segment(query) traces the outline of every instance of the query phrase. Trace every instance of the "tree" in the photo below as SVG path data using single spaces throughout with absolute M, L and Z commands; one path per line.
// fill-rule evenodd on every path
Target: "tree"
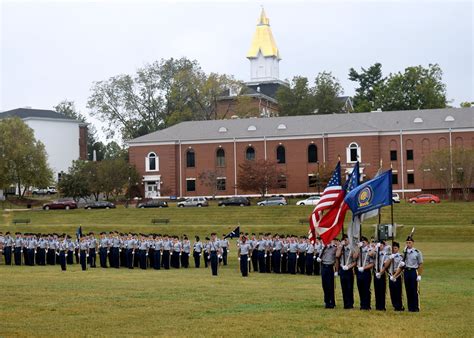
M 276 93 L 276 98 L 279 104 L 280 110 L 280 116 L 285 116 L 308 115 L 314 113 L 315 109 L 316 109 L 313 92 L 309 85 L 308 79 L 305 77 L 295 76 L 289 86 L 281 86 Z
M 0 157 L 2 160 L 0 166 L 0 182 L 6 187 L 15 184 L 19 192 L 19 197 L 23 197 L 28 188 L 46 186 L 52 182 L 52 172 L 47 163 L 47 156 L 44 145 L 40 141 L 36 140 L 32 129 L 19 118 L 7 118 L 0 120 Z
M 460 105 L 461 108 L 467 108 L 472 107 L 472 104 L 474 103 L 470 102 L 461 102 Z
M 462 191 L 464 200 L 469 202 L 471 191 L 474 185 L 474 149 L 454 148 L 452 155 L 453 169 L 453 178 L 455 183 Z
M 350 68 L 349 73 L 349 80 L 356 82 L 360 85 L 355 90 L 356 94 L 354 97 L 354 110 L 357 112 L 369 112 L 373 110 L 376 97 L 376 93 L 379 87 L 383 86 L 385 79 L 382 75 L 382 66 L 380 63 L 376 63 L 367 69 L 361 67 L 361 73 L 357 72 L 354 68 Z
M 87 161 L 77 160 L 72 163 L 72 164 L 67 173 L 63 174 L 58 184 L 59 190 L 62 196 L 72 197 L 76 202 L 83 198 L 88 198 L 91 194 L 89 188 L 88 177 L 86 169 Z
M 218 190 L 217 185 L 218 177 L 222 177 L 223 175 L 222 170 L 218 169 L 214 170 L 207 170 L 202 172 L 198 174 L 198 179 L 201 183 L 203 185 L 209 188 L 210 192 L 211 190 L 212 197 L 214 200 Z
M 283 170 L 278 169 L 276 161 L 265 160 L 251 161 L 248 160 L 239 165 L 238 182 L 238 188 L 245 191 L 259 193 L 263 198 L 268 191 L 279 187 L 279 182 L 278 178 L 282 177 L 284 174 Z
M 313 174 L 315 178 L 314 186 L 318 188 L 318 193 L 325 188 L 332 176 L 333 170 L 334 169 L 327 165 L 327 163 L 323 163 L 319 165 L 318 166 L 317 170 L 313 172 Z
M 128 157 L 128 153 L 127 149 L 121 147 L 117 142 L 113 141 L 112 141 L 105 145 L 103 152 L 103 159 L 107 160 L 114 159 L 127 159 Z
M 333 76 L 331 72 L 322 72 L 317 75 L 315 80 L 314 95 L 314 105 L 318 114 L 342 113 L 343 104 L 338 100 L 338 96 L 342 95 L 343 91 L 342 87 L 337 79 Z
M 235 115 L 239 116 L 241 118 L 252 117 L 259 116 L 259 109 L 254 103 L 253 105 L 254 100 L 252 97 L 243 95 L 239 95 L 238 97 L 237 95 L 235 110 Z
M 205 120 L 215 118 L 217 98 L 230 86 L 238 85 L 236 80 L 229 76 L 212 73 L 208 75 L 204 73 L 197 62 L 185 58 L 177 59 L 172 58 L 148 64 L 138 70 L 135 75 L 118 75 L 103 81 L 95 82 L 92 88 L 92 93 L 88 101 L 88 106 L 91 110 L 92 115 L 107 123 L 105 130 L 108 137 L 113 137 L 118 132 L 122 139 L 135 138 L 186 120 Z
M 130 165 L 125 159 L 120 157 L 113 159 L 106 159 L 98 163 L 98 169 L 97 173 L 100 184 L 101 190 L 105 195 L 106 200 L 111 196 L 118 197 L 126 188 L 136 184 L 139 180 L 139 175 L 135 167 Z

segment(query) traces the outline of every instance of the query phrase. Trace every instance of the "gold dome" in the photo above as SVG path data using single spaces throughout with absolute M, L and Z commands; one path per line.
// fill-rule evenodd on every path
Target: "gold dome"
M 269 20 L 266 15 L 263 7 L 259 19 L 253 38 L 251 46 L 247 54 L 247 58 L 257 58 L 259 52 L 261 52 L 264 57 L 268 57 L 275 56 L 280 60 L 281 58 L 270 28 Z

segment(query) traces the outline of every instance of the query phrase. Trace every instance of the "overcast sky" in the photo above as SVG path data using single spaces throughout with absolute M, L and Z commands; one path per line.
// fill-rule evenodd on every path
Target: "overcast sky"
M 159 59 L 184 56 L 197 60 L 205 71 L 232 74 L 238 79 L 249 80 L 250 66 L 245 56 L 249 47 L 262 4 L 270 20 L 272 31 L 281 54 L 280 79 L 290 79 L 296 75 L 308 76 L 312 81 L 319 71 L 331 71 L 340 81 L 348 95 L 354 95 L 354 83 L 347 80 L 348 68 L 367 67 L 376 62 L 382 63 L 384 74 L 402 70 L 408 66 L 438 63 L 443 70 L 449 99 L 457 106 L 463 101 L 474 101 L 473 1 L 318 1 L 306 2 L 284 1 L 206 2 L 186 1 L 182 2 L 132 1 L 9 1 L 1 0 L 1 68 L 0 111 L 26 106 L 49 109 L 64 99 L 73 100 L 82 112 L 87 114 L 86 105 L 92 83 L 122 73 L 132 74 L 139 67 Z

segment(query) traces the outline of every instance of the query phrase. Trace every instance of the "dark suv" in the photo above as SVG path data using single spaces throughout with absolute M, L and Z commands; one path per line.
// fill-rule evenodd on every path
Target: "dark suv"
M 245 197 L 233 197 L 219 201 L 218 205 L 223 207 L 228 206 L 250 206 L 250 201 Z

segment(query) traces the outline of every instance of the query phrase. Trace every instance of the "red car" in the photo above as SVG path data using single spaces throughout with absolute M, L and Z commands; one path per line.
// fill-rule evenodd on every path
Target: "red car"
M 63 209 L 67 210 L 71 209 L 75 209 L 78 207 L 77 206 L 76 202 L 72 201 L 52 201 L 54 202 L 47 203 L 43 205 L 43 210 L 58 209 Z
M 420 203 L 440 203 L 440 198 L 437 196 L 430 194 L 423 194 L 409 199 L 409 203 L 415 204 Z

